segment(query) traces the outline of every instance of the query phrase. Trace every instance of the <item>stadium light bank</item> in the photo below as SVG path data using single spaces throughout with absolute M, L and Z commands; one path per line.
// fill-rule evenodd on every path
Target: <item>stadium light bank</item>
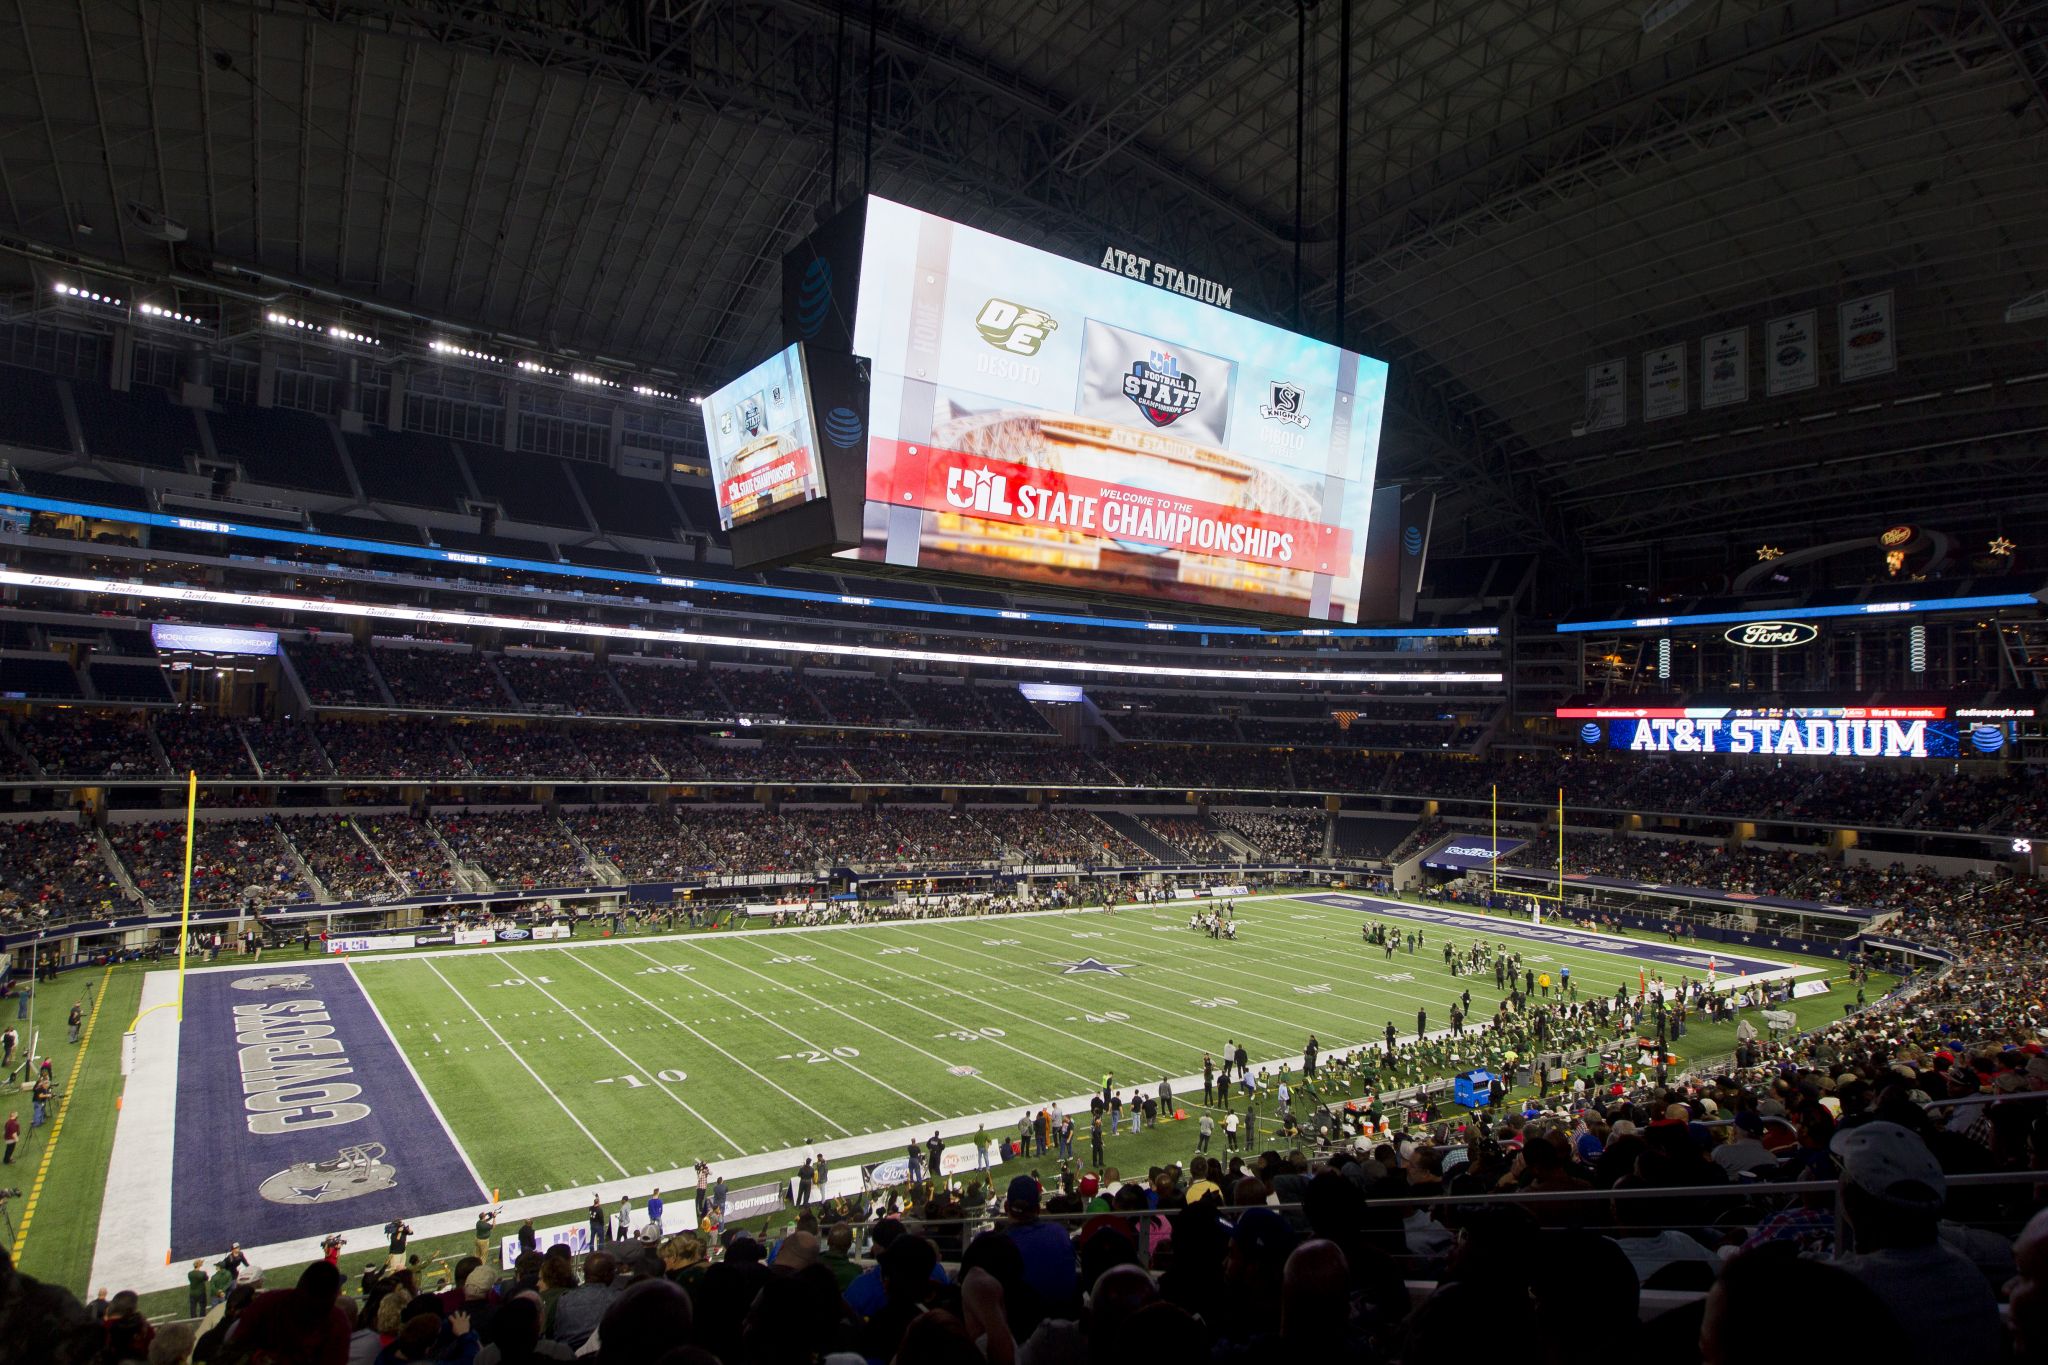
M 786 640 L 530 618 L 485 613 L 261 593 L 249 593 L 125 580 L 34 573 L 0 568 L 0 587 L 130 598 L 418 624 L 517 630 L 549 635 L 716 647 L 756 653 L 808 653 L 857 659 L 947 663 L 1032 671 L 1227 680 L 1290 682 L 1311 678 L 1330 683 L 1500 683 L 1504 676 L 1498 672 L 1415 672 L 1227 669 L 1151 664 L 1128 664 Z

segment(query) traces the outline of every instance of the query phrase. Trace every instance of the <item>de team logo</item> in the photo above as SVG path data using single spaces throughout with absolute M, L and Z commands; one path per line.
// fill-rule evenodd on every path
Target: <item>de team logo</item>
M 1199 387 L 1193 377 L 1182 374 L 1177 357 L 1168 352 L 1152 351 L 1147 359 L 1134 362 L 1130 371 L 1122 380 L 1122 390 L 1154 426 L 1163 427 L 1196 410 L 1201 398 Z
M 975 320 L 976 329 L 986 343 L 1000 350 L 1024 357 L 1036 356 L 1046 340 L 1059 326 L 1059 322 L 1044 311 L 997 298 L 990 298 L 982 307 Z

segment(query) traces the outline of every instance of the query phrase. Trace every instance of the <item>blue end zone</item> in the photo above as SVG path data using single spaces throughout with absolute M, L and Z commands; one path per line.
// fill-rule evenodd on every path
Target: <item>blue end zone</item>
M 252 1246 L 322 1235 L 340 1228 L 373 1225 L 486 1198 L 350 972 L 338 965 L 312 964 L 189 976 L 180 1036 L 170 1250 L 174 1261 L 221 1254 L 234 1241 Z
M 1634 941 L 1546 925 L 1529 924 L 1470 912 L 1343 894 L 1324 894 L 1299 897 L 1314 903 L 1452 928 L 1492 939 L 1510 938 L 1585 951 L 1604 952 L 1644 963 L 1706 973 L 1710 959 L 1723 980 L 1748 972 L 1784 972 L 1789 963 L 1734 954 L 1720 947 L 1704 950 L 1679 944 Z

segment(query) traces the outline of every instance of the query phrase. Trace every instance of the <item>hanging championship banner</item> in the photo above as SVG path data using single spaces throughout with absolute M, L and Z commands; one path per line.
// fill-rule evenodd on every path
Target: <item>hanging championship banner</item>
M 1746 402 L 1749 397 L 1749 365 L 1746 327 L 1707 335 L 1701 342 L 1701 386 L 1703 410 Z
M 1896 369 L 1896 355 L 1892 291 L 1883 292 L 1843 302 L 1838 310 L 1841 379 L 1850 381 L 1892 372 Z
M 1586 382 L 1586 403 L 1583 424 L 1583 431 L 1589 433 L 1621 427 L 1626 421 L 1626 358 L 1617 358 L 1600 362 L 1588 367 Z
M 1685 415 L 1689 408 L 1684 344 L 1649 350 L 1643 354 L 1643 414 L 1646 422 Z
M 1769 397 L 1817 387 L 1818 380 L 1816 329 L 1816 313 L 1812 310 L 1771 320 L 1767 325 L 1765 346 L 1766 392 Z

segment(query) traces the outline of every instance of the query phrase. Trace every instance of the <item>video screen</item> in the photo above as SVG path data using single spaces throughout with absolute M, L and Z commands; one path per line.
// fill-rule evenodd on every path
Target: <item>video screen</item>
M 819 457 L 801 348 L 791 345 L 706 397 L 701 404 L 713 487 L 721 529 L 728 531 L 779 512 L 823 498 L 826 494 L 824 468 Z
M 1385 364 L 1154 286 L 871 197 L 864 232 L 852 350 L 873 364 L 862 543 L 846 556 L 888 564 L 1189 604 L 1356 622 L 1387 375 Z

